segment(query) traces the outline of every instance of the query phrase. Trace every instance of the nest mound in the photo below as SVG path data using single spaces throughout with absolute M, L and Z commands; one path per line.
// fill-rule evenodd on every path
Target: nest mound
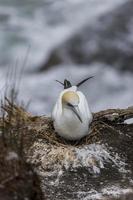
M 43 139 L 49 143 L 54 144 L 52 145 L 63 146 L 71 145 L 78 146 L 87 145 L 95 142 L 99 142 L 104 131 L 108 130 L 111 132 L 116 132 L 117 128 L 120 124 L 123 125 L 124 121 L 133 118 L 133 107 L 130 107 L 126 109 L 110 109 L 96 113 L 93 113 L 93 121 L 91 125 L 90 131 L 87 136 L 80 140 L 75 142 L 66 140 L 58 135 L 55 131 L 53 125 L 52 119 L 50 117 L 42 116 L 32 116 L 30 113 L 26 112 L 24 108 L 17 106 L 9 101 L 10 100 L 6 99 L 6 103 L 2 107 L 5 116 L 0 119 L 0 126 L 2 130 L 3 130 L 8 127 L 9 128 L 14 132 L 14 136 L 20 138 L 26 146 L 30 147 L 36 139 Z
M 0 182 L 0 186 L 4 183 L 8 184 L 9 190 L 13 184 L 15 191 L 21 191 L 21 196 L 23 196 L 24 187 L 22 183 L 18 190 L 19 183 L 15 179 L 19 177 L 25 183 L 25 178 L 29 180 L 29 191 L 33 191 L 32 193 L 37 195 L 37 197 L 28 199 L 62 199 L 75 199 L 92 198 L 85 195 L 90 195 L 94 196 L 94 191 L 100 191 L 100 194 L 104 193 L 101 199 L 111 191 L 113 194 L 115 190 L 122 191 L 127 191 L 132 194 L 133 192 L 130 188 L 132 187 L 130 179 L 133 179 L 133 148 L 133 124 L 126 124 L 126 120 L 133 118 L 133 107 L 125 109 L 111 109 L 103 111 L 97 113 L 93 113 L 93 120 L 89 134 L 81 140 L 73 142 L 65 140 L 59 136 L 54 129 L 52 120 L 50 117 L 42 116 L 34 116 L 27 112 L 23 108 L 12 103 L 7 98 L 5 103 L 2 107 L 3 114 L 0 120 L 0 124 L 1 136 L 0 147 L 2 150 L 0 156 L 0 169 L 2 174 Z M 19 159 L 15 159 L 13 162 L 9 162 L 7 158 L 13 151 L 12 157 L 16 158 L 15 155 L 17 155 Z M 12 174 L 14 174 L 14 169 L 17 169 L 18 175 L 17 177 L 14 175 L 12 180 Z M 102 181 L 103 185 L 98 186 L 97 183 Z M 0 189 L 0 195 L 3 194 L 4 189 Z M 28 173 L 33 170 L 37 173 Z M 43 197 L 41 198 L 41 192 L 43 193 Z M 77 193 L 82 190 L 81 194 Z

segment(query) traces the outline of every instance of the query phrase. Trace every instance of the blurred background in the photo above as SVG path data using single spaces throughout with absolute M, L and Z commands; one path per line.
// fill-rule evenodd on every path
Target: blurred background
M 19 99 L 26 104 L 30 101 L 28 110 L 34 114 L 50 114 L 52 108 L 59 94 L 63 87 L 54 81 L 57 79 L 63 81 L 65 77 L 74 84 L 89 76 L 94 75 L 95 77 L 86 83 L 80 88 L 85 94 L 93 112 L 109 108 L 124 108 L 133 105 L 133 0 L 44 0 L 0 0 L 0 84 L 1 94 L 5 89 L 5 83 L 10 87 L 11 83 L 16 79 L 16 83 L 19 88 Z

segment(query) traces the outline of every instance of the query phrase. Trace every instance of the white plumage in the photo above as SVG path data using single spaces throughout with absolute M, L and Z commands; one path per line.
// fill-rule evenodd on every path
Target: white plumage
M 62 137 L 69 140 L 77 140 L 83 137 L 89 133 L 89 124 L 91 123 L 92 119 L 92 115 L 87 102 L 86 98 L 82 92 L 80 91 L 78 91 L 78 87 L 76 86 L 71 86 L 71 84 L 70 82 L 66 80 L 65 80 L 63 85 L 64 85 L 65 88 L 65 81 L 67 81 L 68 84 L 69 82 L 69 87 L 67 84 L 66 89 L 65 89 L 61 92 L 54 107 L 52 114 L 52 118 L 54 122 L 54 127 L 56 132 Z

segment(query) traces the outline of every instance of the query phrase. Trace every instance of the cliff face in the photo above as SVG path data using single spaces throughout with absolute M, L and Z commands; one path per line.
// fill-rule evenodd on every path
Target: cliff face
M 41 68 L 41 70 L 47 69 L 52 66 L 67 62 L 67 60 L 72 61 L 72 63 L 81 64 L 87 64 L 100 63 L 114 67 L 123 70 L 128 70 L 133 71 L 132 63 L 133 61 L 133 43 L 132 36 L 133 28 L 132 30 L 133 24 L 133 14 L 132 10 L 133 6 L 133 0 L 126 0 L 125 3 L 112 11 L 105 14 L 97 20 L 93 24 L 89 25 L 84 28 L 78 33 L 73 36 L 54 50 L 51 53 L 48 60 Z
M 21 156 L 26 164 L 31 166 L 32 170 L 34 169 L 37 177 L 36 181 L 36 194 L 44 194 L 39 198 L 44 199 L 56 199 L 60 200 L 69 199 L 114 199 L 133 199 L 133 128 L 133 124 L 127 124 L 125 120 L 133 118 L 133 107 L 126 109 L 115 109 L 103 111 L 93 114 L 94 118 L 91 127 L 91 132 L 87 137 L 77 142 L 72 142 L 66 141 L 59 137 L 54 131 L 51 118 L 32 116 L 21 108 L 14 105 L 11 107 L 10 101 L 4 108 L 7 113 L 6 117 L 1 118 L 0 126 L 2 131 L 1 137 L 6 139 L 0 141 L 9 141 L 8 146 L 20 157 L 19 148 L 21 143 Z M 11 140 L 8 140 L 9 135 L 6 134 L 10 132 L 13 140 L 12 141 L 18 141 L 17 146 L 11 145 Z M 0 180 L 0 186 L 4 182 L 6 173 L 3 171 L 2 180 Z M 0 194 L 5 190 L 1 187 Z M 2 164 L 2 156 L 0 156 L 0 161 Z M 13 181 L 9 179 L 10 185 Z M 5 156 L 5 154 L 1 152 L 1 155 Z M 22 183 L 20 188 L 24 188 Z M 5 191 L 8 195 L 8 190 Z M 35 196 L 34 199 L 38 199 Z M 6 129 L 6 132 L 3 132 Z

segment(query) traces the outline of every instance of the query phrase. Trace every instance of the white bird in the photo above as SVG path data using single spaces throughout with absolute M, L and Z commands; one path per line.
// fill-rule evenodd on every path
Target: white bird
M 92 119 L 92 114 L 89 108 L 86 98 L 82 92 L 78 91 L 78 87 L 86 81 L 93 77 L 90 77 L 85 79 L 79 83 L 76 86 L 72 86 L 72 85 L 69 81 L 65 79 L 63 83 L 59 81 L 56 82 L 58 82 L 64 86 L 64 89 L 60 94 L 55 105 L 52 113 L 52 117 L 54 124 L 55 131 L 62 137 L 68 140 L 78 140 L 85 136 L 89 134 L 89 124 L 91 123 Z

